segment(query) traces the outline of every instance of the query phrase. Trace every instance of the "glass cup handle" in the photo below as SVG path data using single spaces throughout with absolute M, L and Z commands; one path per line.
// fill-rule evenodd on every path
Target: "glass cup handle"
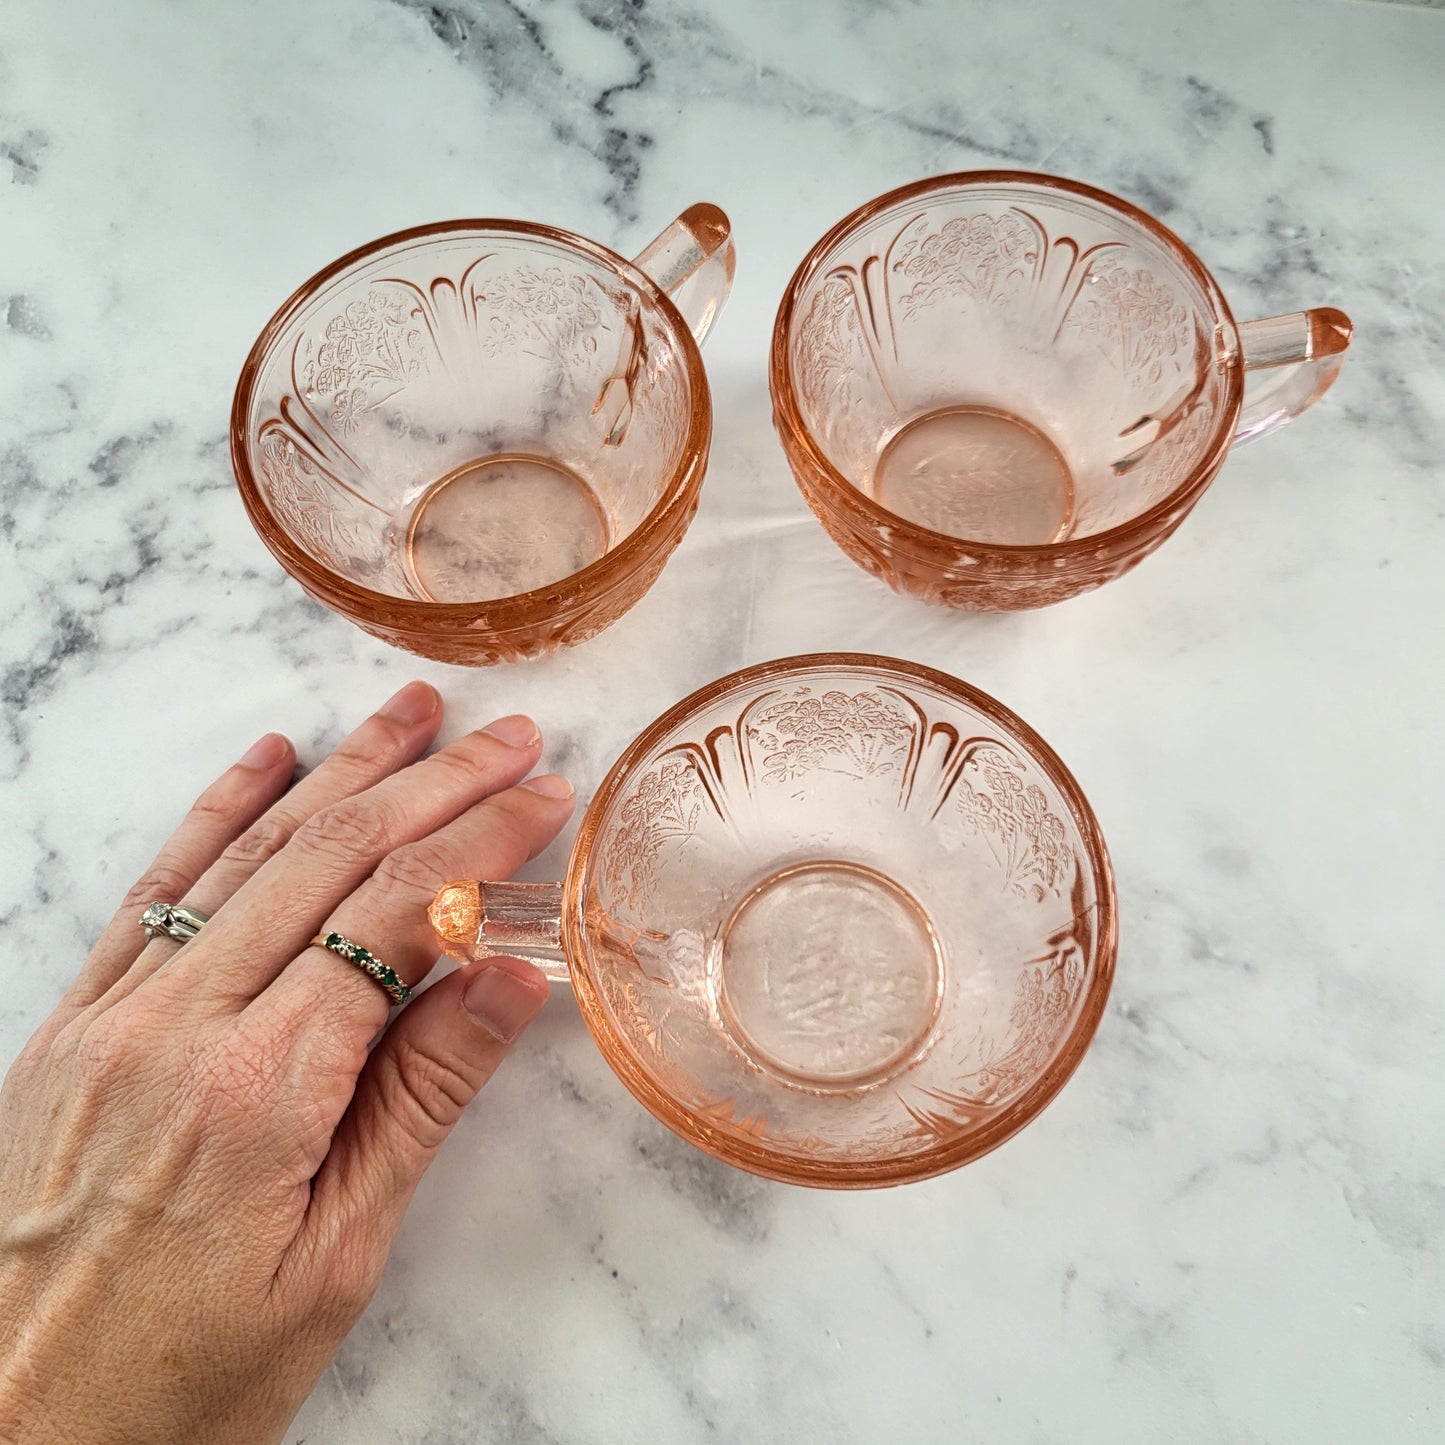
M 460 962 L 472 962 L 498 955 L 521 957 L 536 965 L 553 982 L 571 982 L 561 937 L 562 885 L 557 883 L 470 881 L 452 882 L 438 891 L 427 913 L 444 953 Z
M 700 203 L 689 207 L 636 256 L 632 263 L 649 276 L 671 298 L 699 344 L 703 342 L 731 289 L 735 266 L 735 254 L 728 216 L 714 204 Z
M 1237 446 L 1281 428 L 1323 396 L 1339 375 L 1352 334 L 1352 322 L 1342 311 L 1329 307 L 1241 323 L 1237 326 L 1246 373 L 1272 372 L 1250 387 L 1243 404 L 1233 440 Z

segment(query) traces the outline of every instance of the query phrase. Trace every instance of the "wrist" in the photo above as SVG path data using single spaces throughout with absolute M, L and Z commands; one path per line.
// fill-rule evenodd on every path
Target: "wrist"
M 49 1290 L 34 1281 L 17 1281 L 12 1270 L 8 1288 L 0 1289 L 0 1319 L 8 1319 L 8 1327 L 0 1329 L 0 1445 L 103 1445 L 112 1438 L 106 1412 L 91 1412 L 84 1397 L 84 1369 L 77 1370 L 76 1341 L 87 1337 L 87 1312 L 83 1296 L 77 1302 L 72 1291 Z

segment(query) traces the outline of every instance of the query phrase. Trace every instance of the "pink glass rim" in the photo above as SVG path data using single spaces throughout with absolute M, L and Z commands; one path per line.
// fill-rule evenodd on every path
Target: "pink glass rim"
M 770 383 L 779 422 L 786 429 L 788 444 L 800 445 L 814 469 L 875 526 L 892 528 L 903 538 L 913 535 L 927 546 L 949 549 L 963 545 L 982 556 L 1021 558 L 1084 557 L 1164 525 L 1185 499 L 1191 506 L 1221 467 L 1229 451 L 1244 396 L 1243 363 L 1237 341 L 1224 356 L 1225 394 L 1209 444 L 1198 463 L 1170 493 L 1145 511 L 1113 527 L 1078 538 L 1047 544 L 1006 544 L 979 542 L 928 528 L 884 509 L 837 469 L 812 434 L 798 406 L 788 353 L 794 313 L 800 294 L 826 256 L 854 230 L 901 203 L 960 188 L 1029 187 L 1042 192 L 1060 192 L 1094 204 L 1131 222 L 1159 243 L 1185 269 L 1200 288 L 1213 311 L 1216 331 L 1237 339 L 1236 323 L 1219 286 L 1191 248 L 1164 224 L 1126 200 L 1086 184 L 1043 173 L 1003 170 L 981 170 L 940 175 L 902 186 L 864 203 L 837 223 L 811 248 L 788 282 L 775 320 L 770 357 Z
M 772 680 L 800 678 L 811 672 L 851 670 L 927 686 L 977 711 L 1029 754 L 1061 792 L 1083 841 L 1096 888 L 1097 939 L 1094 980 L 1066 1043 L 1048 1070 L 982 1129 L 900 1159 L 853 1162 L 836 1161 L 799 1168 L 789 1153 L 729 1136 L 720 1148 L 723 1157 L 767 1178 L 831 1188 L 859 1188 L 916 1181 L 950 1171 L 998 1147 L 1035 1118 L 1054 1099 L 1078 1067 L 1098 1027 L 1111 989 L 1118 947 L 1116 892 L 1112 865 L 1098 821 L 1079 784 L 1053 749 L 1024 721 L 996 699 L 960 679 L 921 664 L 882 655 L 840 652 L 797 655 L 755 664 L 708 683 L 671 707 L 643 730 L 622 753 L 598 787 L 582 819 L 566 869 L 562 915 L 565 950 L 580 1011 L 609 1064 L 637 1099 L 662 1123 L 693 1142 L 701 1121 L 656 1084 L 619 1041 L 607 1020 L 607 1011 L 588 969 L 585 946 L 585 873 L 603 818 L 636 766 L 673 728 L 730 693 Z
M 671 298 L 632 262 L 589 238 L 542 224 L 495 218 L 473 218 L 426 224 L 391 233 L 353 249 L 311 276 L 277 309 L 252 345 L 238 379 L 231 410 L 230 447 L 232 466 L 246 510 L 266 543 L 308 592 L 354 605 L 383 608 L 400 622 L 388 625 L 388 632 L 433 635 L 439 630 L 469 632 L 482 625 L 489 634 L 528 629 L 561 589 L 568 594 L 560 609 L 567 612 L 579 598 L 602 598 L 667 541 L 679 517 L 692 503 L 706 469 L 711 437 L 711 398 L 698 345 Z M 577 252 L 615 271 L 663 314 L 687 369 L 690 407 L 688 433 L 680 457 L 657 502 L 633 530 L 590 565 L 548 586 L 486 602 L 444 603 L 381 593 L 341 577 L 295 544 L 265 501 L 249 459 L 248 419 L 258 379 L 275 341 L 328 284 L 364 261 L 387 252 L 461 232 L 499 233 L 544 240 Z

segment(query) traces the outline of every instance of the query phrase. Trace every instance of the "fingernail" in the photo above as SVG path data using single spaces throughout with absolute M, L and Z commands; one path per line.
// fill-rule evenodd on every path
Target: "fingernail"
M 540 741 L 540 731 L 534 721 L 525 715 L 517 714 L 500 718 L 480 730 L 513 748 L 527 748 Z
M 416 724 L 431 718 L 436 711 L 439 699 L 435 689 L 428 684 L 418 680 L 408 684 L 400 690 L 378 710 L 381 715 L 404 724 Z
M 255 743 L 239 760 L 239 765 L 254 770 L 267 770 L 279 765 L 289 752 L 289 742 L 284 736 L 273 732 L 265 735 Z
M 548 774 L 527 779 L 520 786 L 537 794 L 552 799 L 566 799 L 573 796 L 574 790 L 570 782 L 560 775 Z
M 462 996 L 465 1009 L 486 1029 L 502 1042 L 511 1043 L 535 1017 L 545 1002 L 547 995 L 543 988 L 528 982 L 505 968 L 497 965 L 489 965 L 467 984 Z

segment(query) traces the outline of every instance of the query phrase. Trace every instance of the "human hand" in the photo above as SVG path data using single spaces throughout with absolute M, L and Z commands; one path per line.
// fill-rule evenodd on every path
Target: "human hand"
M 332 929 L 371 950 L 414 986 L 438 955 L 425 912 L 437 887 L 458 876 L 506 877 L 558 834 L 573 808 L 572 790 L 560 777 L 524 780 L 540 756 L 541 736 L 527 718 L 506 718 L 417 762 L 441 726 L 441 700 L 430 686 L 411 683 L 288 792 L 296 755 L 287 740 L 270 734 L 206 790 L 119 910 L 58 1007 L 21 1052 L 0 1090 L 0 1440 L 226 1445 L 278 1439 L 374 1291 L 407 1203 L 437 1148 L 547 996 L 544 976 L 521 960 L 495 960 L 450 974 L 405 1008 L 369 1051 L 391 1008 L 386 993 L 350 962 L 307 941 Z M 154 899 L 187 904 L 214 916 L 194 940 L 146 939 L 137 918 Z

